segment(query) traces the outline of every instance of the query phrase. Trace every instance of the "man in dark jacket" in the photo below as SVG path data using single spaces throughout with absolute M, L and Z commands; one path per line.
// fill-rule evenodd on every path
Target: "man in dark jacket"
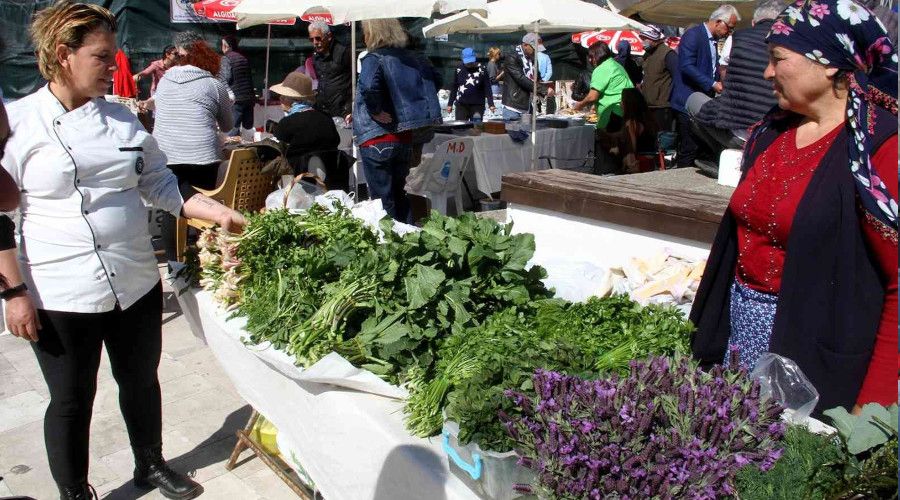
M 516 47 L 513 53 L 504 55 L 502 61 L 504 86 L 502 94 L 503 116 L 505 120 L 520 120 L 522 115 L 531 111 L 531 100 L 534 89 L 534 75 L 538 71 L 535 59 L 536 48 L 539 44 L 538 37 L 533 33 L 527 33 L 523 39 L 522 44 Z M 546 87 L 538 85 L 538 92 L 540 96 L 546 93 Z
M 647 29 L 640 32 L 640 37 L 645 49 L 645 53 L 643 61 L 643 81 L 641 89 L 648 106 L 653 114 L 657 124 L 657 130 L 664 131 L 672 131 L 674 118 L 670 103 L 674 75 L 678 73 L 678 54 L 666 44 L 666 36 L 660 29 L 649 24 Z
M 312 22 L 308 28 L 309 38 L 314 48 L 314 66 L 318 80 L 316 104 L 317 108 L 333 117 L 347 118 L 351 113 L 352 108 L 351 93 L 351 56 L 349 48 L 335 41 L 328 25 L 323 22 Z
M 253 115 L 256 96 L 254 91 L 250 64 L 246 57 L 238 51 L 238 39 L 232 35 L 226 35 L 221 42 L 221 48 L 227 63 L 222 65 L 228 68 L 223 76 L 226 82 L 234 95 L 233 115 L 234 119 L 234 128 L 228 133 L 232 136 L 239 135 L 241 127 L 248 130 L 253 129 Z
M 702 92 L 711 96 L 723 91 L 722 84 L 719 80 L 717 40 L 724 39 L 732 32 L 740 18 L 738 11 L 732 5 L 722 5 L 710 14 L 709 20 L 691 28 L 682 36 L 678 47 L 679 71 L 673 80 L 673 90 L 671 98 L 671 105 L 676 114 L 678 122 L 679 141 L 677 163 L 679 167 L 693 166 L 698 150 L 698 145 L 691 131 L 690 118 L 687 114 L 685 106 L 688 97 L 695 92 Z
M 692 129 L 713 151 L 715 157 L 725 148 L 741 149 L 747 137 L 747 130 L 777 104 L 773 91 L 773 84 L 762 77 L 769 60 L 768 48 L 765 38 L 783 8 L 780 0 L 765 0 L 755 10 L 751 28 L 740 30 L 733 35 L 733 44 L 723 91 L 715 100 L 700 92 L 693 93 L 687 101 L 686 108 L 692 119 Z

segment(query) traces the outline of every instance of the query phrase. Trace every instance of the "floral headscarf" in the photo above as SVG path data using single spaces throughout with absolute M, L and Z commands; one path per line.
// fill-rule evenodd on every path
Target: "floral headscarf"
M 798 0 L 785 9 L 774 24 L 767 38 L 768 42 L 793 50 L 823 65 L 848 71 L 850 84 L 847 113 L 847 125 L 852 139 L 848 146 L 850 166 L 864 209 L 896 231 L 898 225 L 898 206 L 871 164 L 872 138 L 874 131 L 874 105 L 879 105 L 897 115 L 898 56 L 884 26 L 869 10 L 853 0 Z M 770 116 L 753 133 L 757 137 L 771 122 Z

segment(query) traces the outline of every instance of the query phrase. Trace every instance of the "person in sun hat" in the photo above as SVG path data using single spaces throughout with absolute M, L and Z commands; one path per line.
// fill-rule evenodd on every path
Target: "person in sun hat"
M 271 91 L 277 93 L 286 115 L 276 126 L 273 132 L 276 138 L 286 146 L 285 156 L 295 171 L 305 171 L 305 165 L 302 164 L 307 154 L 314 151 L 336 150 L 340 143 L 340 137 L 333 119 L 326 113 L 315 108 L 316 94 L 312 87 L 312 79 L 306 75 L 298 72 L 291 72 L 285 77 L 284 81 L 271 87 Z
M 768 35 L 769 61 L 764 74 L 772 82 L 778 106 L 753 128 L 744 151 L 743 175 L 723 218 L 689 319 L 698 327 L 691 344 L 694 356 L 707 366 L 722 362 L 730 348 L 738 351 L 742 363 L 752 368 L 762 352 L 772 352 L 794 360 L 820 394 L 816 412 L 839 406 L 859 412 L 862 405 L 873 401 L 887 406 L 897 401 L 898 233 L 897 53 L 884 27 L 869 10 L 852 0 L 798 1 L 789 5 L 775 21 Z
M 486 104 L 492 113 L 495 109 L 491 87 L 491 81 L 485 67 L 477 62 L 475 50 L 468 46 L 461 51 L 461 64 L 456 68 L 454 85 L 451 86 L 448 104 L 448 112 L 452 111 L 454 103 L 456 104 L 455 119 L 460 120 L 469 120 L 476 116 L 483 116 Z

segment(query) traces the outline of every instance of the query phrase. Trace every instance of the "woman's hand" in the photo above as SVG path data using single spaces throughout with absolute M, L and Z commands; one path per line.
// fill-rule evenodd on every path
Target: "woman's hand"
M 390 124 L 393 120 L 390 114 L 384 111 L 377 114 L 371 115 L 373 119 L 377 122 L 384 124 Z
M 30 295 L 27 291 L 7 300 L 5 304 L 5 320 L 7 327 L 13 335 L 32 342 L 37 342 L 39 338 L 38 331 L 41 327 L 37 312 Z
M 230 211 L 221 215 L 216 221 L 224 230 L 230 233 L 241 233 L 246 225 L 247 222 L 243 215 L 236 211 L 230 209 Z

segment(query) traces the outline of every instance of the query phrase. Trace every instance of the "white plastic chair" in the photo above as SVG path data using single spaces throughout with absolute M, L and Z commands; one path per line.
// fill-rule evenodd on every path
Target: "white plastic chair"
M 412 194 L 423 196 L 429 199 L 432 209 L 436 210 L 442 214 L 447 216 L 448 200 L 453 198 L 456 214 L 463 212 L 462 189 L 463 175 L 473 160 L 474 141 L 470 138 L 456 138 L 437 145 L 433 156 L 419 167 L 421 170 L 422 182 Z

